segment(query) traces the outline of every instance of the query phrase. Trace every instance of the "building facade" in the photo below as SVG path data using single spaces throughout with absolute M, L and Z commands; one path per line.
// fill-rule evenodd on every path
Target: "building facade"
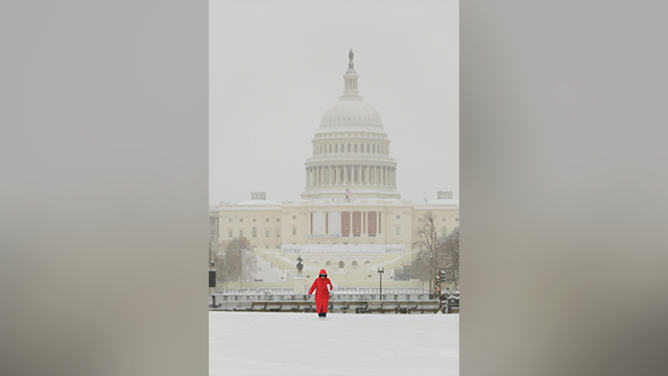
M 250 201 L 210 208 L 211 235 L 221 242 L 243 236 L 249 239 L 259 257 L 275 271 L 269 278 L 260 278 L 256 281 L 259 285 L 290 286 L 296 274 L 295 266 L 298 255 L 304 260 L 304 277 L 312 277 L 322 268 L 326 268 L 338 285 L 352 287 L 375 286 L 380 277 L 376 271 L 381 265 L 387 272 L 386 282 L 391 286 L 412 286 L 410 281 L 397 281 L 393 279 L 394 270 L 410 263 L 414 253 L 412 245 L 427 213 L 432 213 L 441 236 L 449 235 L 459 224 L 459 202 L 452 197 L 452 192 L 438 191 L 435 199 L 419 205 L 401 199 L 396 186 L 397 162 L 390 155 L 390 141 L 377 111 L 359 95 L 356 73 L 351 49 L 348 69 L 344 75 L 344 90 L 338 101 L 325 113 L 313 140 L 313 155 L 305 162 L 306 172 L 305 187 L 300 200 L 268 201 L 265 192 L 252 192 Z

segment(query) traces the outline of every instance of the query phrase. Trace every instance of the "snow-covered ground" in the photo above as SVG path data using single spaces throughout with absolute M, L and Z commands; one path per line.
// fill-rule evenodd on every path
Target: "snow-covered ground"
M 354 375 L 459 375 L 459 314 L 329 314 L 326 320 L 320 320 L 315 313 L 223 312 L 209 312 L 209 375 L 337 375 L 341 376 Z

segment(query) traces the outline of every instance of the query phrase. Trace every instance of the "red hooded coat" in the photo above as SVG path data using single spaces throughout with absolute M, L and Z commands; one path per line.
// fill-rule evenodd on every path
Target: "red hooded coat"
M 328 304 L 330 295 L 330 291 L 333 287 L 328 277 L 322 278 L 318 277 L 314 282 L 308 293 L 310 295 L 315 289 L 315 297 L 316 307 L 317 313 L 327 313 Z M 327 275 L 325 269 L 322 269 L 319 274 L 323 274 Z

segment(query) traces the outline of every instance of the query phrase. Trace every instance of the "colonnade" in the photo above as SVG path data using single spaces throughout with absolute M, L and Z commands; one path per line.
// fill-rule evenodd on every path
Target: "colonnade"
M 382 224 L 381 217 L 383 213 L 378 211 L 346 211 L 340 212 L 341 220 L 340 235 L 344 237 L 377 237 L 382 235 Z M 314 234 L 313 212 L 311 212 L 309 223 L 310 230 L 309 234 L 312 235 Z M 347 223 L 349 227 L 347 231 L 344 230 L 343 223 Z M 325 235 L 329 233 L 327 226 L 324 231 Z M 329 212 L 325 212 L 325 216 L 329 218 Z M 327 219 L 325 225 L 326 227 L 329 221 Z M 360 230 L 358 234 L 355 234 L 356 230 Z M 375 223 L 372 225 L 372 219 Z
M 321 166 L 307 167 L 306 182 L 306 187 L 341 185 L 359 185 L 382 186 L 396 187 L 396 167 L 380 166 L 354 165 L 335 165 L 333 166 Z

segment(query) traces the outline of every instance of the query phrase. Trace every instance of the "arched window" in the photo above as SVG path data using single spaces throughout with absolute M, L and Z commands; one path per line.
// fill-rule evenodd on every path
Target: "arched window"
M 338 265 L 340 269 L 344 268 L 345 264 L 342 260 L 340 261 L 339 261 Z
M 365 261 L 364 266 L 369 266 L 370 265 L 370 261 Z
M 296 235 L 296 229 L 294 226 L 292 229 L 292 235 Z
M 355 270 L 356 270 L 358 264 L 357 261 L 353 261 L 352 264 L 352 269 Z
M 331 266 L 331 261 L 327 260 L 329 261 L 326 261 L 325 266 Z
M 257 229 L 258 228 L 254 227 L 252 229 L 252 237 L 255 238 L 257 237 Z

